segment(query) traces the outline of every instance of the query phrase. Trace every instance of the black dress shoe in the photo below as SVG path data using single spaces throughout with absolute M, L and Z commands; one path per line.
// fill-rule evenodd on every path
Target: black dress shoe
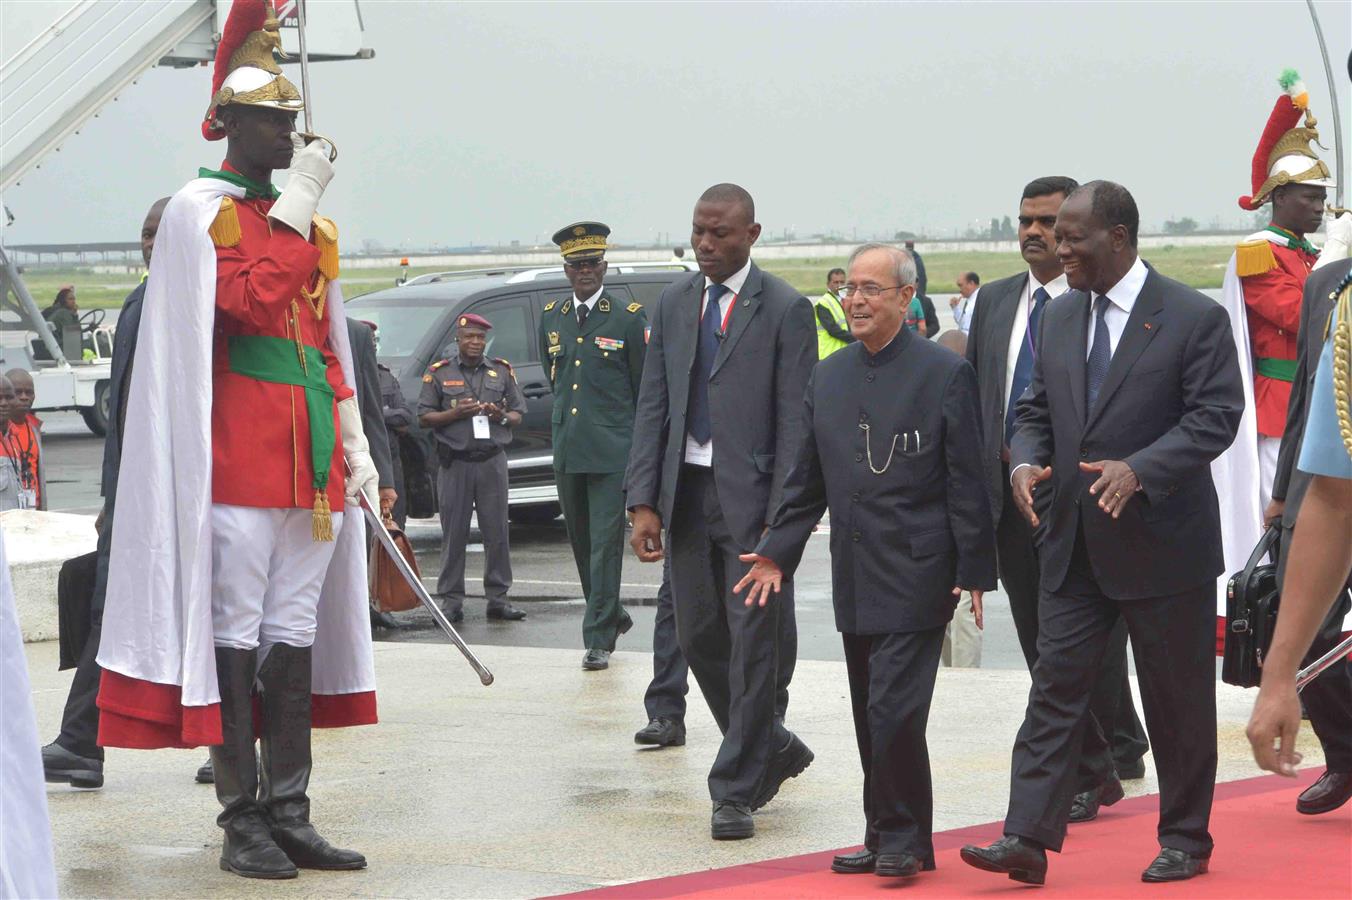
M 254 811 L 241 814 L 236 814 L 223 824 L 225 835 L 219 864 L 221 869 L 247 878 L 270 879 L 286 879 L 297 878 L 298 869 L 272 838 L 262 813 Z
M 755 810 L 762 807 L 773 799 L 784 782 L 802 773 L 814 761 L 814 754 L 796 734 L 790 733 L 788 742 L 771 757 L 762 786 L 755 798 L 751 808 Z
M 1146 769 L 1145 763 L 1143 757 L 1138 757 L 1136 760 L 1124 763 L 1117 763 L 1115 767 L 1119 780 L 1137 780 L 1145 777 Z
M 584 655 L 582 666 L 583 670 L 594 671 L 603 670 L 608 668 L 608 661 L 612 651 L 597 649 L 588 649 Z
M 526 613 L 509 603 L 505 603 L 499 606 L 489 606 L 487 612 L 487 618 L 491 620 L 514 621 L 524 620 L 526 617 Z
M 373 629 L 379 629 L 398 630 L 405 626 L 390 613 L 371 608 L 370 611 L 370 622 Z
M 843 874 L 866 874 L 874 872 L 878 856 L 876 852 L 866 848 L 854 853 L 837 855 L 833 859 L 831 865 L 831 871 Z
M 685 742 L 685 730 L 683 725 L 665 717 L 655 717 L 642 729 L 635 734 L 634 739 L 637 744 L 657 746 L 683 746 Z
M 66 783 L 78 788 L 95 789 L 103 786 L 103 761 L 96 758 L 79 756 L 54 741 L 42 748 L 41 753 L 46 783 Z
M 451 624 L 456 624 L 463 622 L 464 618 L 463 608 L 449 609 L 443 606 L 442 609 L 443 614 Z
M 908 877 L 916 875 L 921 871 L 922 865 L 919 859 L 909 853 L 878 853 L 876 860 L 874 874 L 880 877 Z
M 1186 880 L 1207 872 L 1209 864 L 1209 857 L 1196 856 L 1175 848 L 1163 848 L 1153 862 L 1143 872 L 1141 878 L 1143 882 L 1165 882 Z
M 714 804 L 711 822 L 711 837 L 716 840 L 734 840 L 750 838 L 754 835 L 755 829 L 750 809 L 744 805 L 718 800 Z
M 199 767 L 196 773 L 195 778 L 196 783 L 203 784 L 213 784 L 215 780 L 212 760 L 209 756 L 206 761 Z
M 1007 835 L 986 848 L 971 845 L 964 846 L 960 852 L 963 861 L 974 867 L 987 871 L 1006 873 L 1011 880 L 1031 884 L 1044 884 L 1047 866 L 1046 850 L 1033 842 L 1015 835 Z
M 1333 811 L 1345 804 L 1352 796 L 1352 773 L 1342 772 L 1326 771 L 1319 779 L 1299 795 L 1296 807 L 1299 814 L 1316 815 Z
M 321 836 L 308 821 L 274 826 L 271 833 L 274 840 L 296 867 L 320 870 L 355 870 L 365 868 L 367 864 L 365 857 L 356 851 L 335 848 Z
M 1072 823 L 1081 823 L 1091 821 L 1097 817 L 1101 807 L 1113 805 L 1125 797 L 1121 783 L 1117 776 L 1112 775 L 1095 789 L 1074 795 L 1068 820 Z

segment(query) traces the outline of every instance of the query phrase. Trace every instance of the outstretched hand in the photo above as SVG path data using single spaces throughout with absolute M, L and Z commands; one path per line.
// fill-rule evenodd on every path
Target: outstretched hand
M 1052 468 L 1033 465 L 1020 465 L 1013 474 L 1011 487 L 1016 507 L 1033 528 L 1039 527 L 1040 521 L 1034 509 L 1033 494 L 1039 484 L 1049 481 L 1052 476 Z
M 734 588 L 734 593 L 740 594 L 745 588 L 750 587 L 745 602 L 746 607 L 758 606 L 765 607 L 772 595 L 780 592 L 783 576 L 782 570 L 773 560 L 753 553 L 739 555 L 740 561 L 753 564 L 751 568 Z
M 1117 519 L 1122 511 L 1130 500 L 1140 488 L 1140 484 L 1135 473 L 1127 463 L 1114 460 L 1105 460 L 1094 462 L 1083 462 L 1079 464 L 1082 472 L 1091 473 L 1098 473 L 1100 477 L 1090 486 L 1089 493 L 1099 497 L 1098 505 L 1101 510 Z

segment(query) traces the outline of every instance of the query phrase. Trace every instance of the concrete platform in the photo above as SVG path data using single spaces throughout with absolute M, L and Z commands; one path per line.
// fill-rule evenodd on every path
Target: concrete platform
M 0 523 L 16 599 L 16 609 L 24 641 L 55 641 L 58 637 L 57 583 L 61 566 L 66 560 L 94 551 L 97 540 L 93 515 L 27 510 L 8 510 L 0 513 Z
M 367 854 L 371 868 L 357 873 L 305 873 L 291 882 L 250 881 L 218 871 L 219 834 L 213 790 L 192 782 L 203 751 L 109 751 L 102 791 L 47 788 L 62 897 L 530 897 L 840 847 L 862 840 L 861 779 L 853 738 L 843 663 L 805 660 L 798 664 L 789 711 L 790 724 L 816 752 L 816 763 L 756 816 L 758 835 L 751 841 L 716 843 L 708 838 L 707 770 L 716 749 L 717 729 L 693 686 L 687 747 L 638 750 L 631 736 L 644 722 L 642 696 L 652 665 L 647 654 L 620 652 L 605 673 L 582 672 L 579 651 L 489 646 L 476 648 L 498 679 L 485 689 L 449 645 L 378 643 L 376 649 L 381 721 L 377 727 L 316 732 L 312 814 L 326 837 Z M 1001 819 L 1007 799 L 1010 752 L 1026 699 L 1028 676 L 1020 671 L 942 670 L 928 733 L 936 790 L 936 831 Z M 1221 780 L 1256 775 L 1242 731 L 1255 693 L 1219 685 Z M 56 671 L 57 645 L 48 643 L 26 646 L 43 740 L 56 734 L 69 677 Z M 1126 783 L 1129 796 L 1156 790 L 1152 765 L 1145 780 Z M 1307 732 L 1301 735 L 1307 765 L 1319 765 L 1318 744 Z M 1143 866 L 1156 850 L 1144 844 L 1139 852 Z

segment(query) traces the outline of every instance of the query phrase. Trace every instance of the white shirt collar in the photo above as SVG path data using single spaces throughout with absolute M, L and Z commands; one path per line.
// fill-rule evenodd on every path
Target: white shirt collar
M 604 286 L 602 286 L 590 297 L 584 301 L 578 299 L 575 292 L 573 295 L 574 307 L 586 306 L 589 307 L 594 304 L 604 291 Z
M 1036 291 L 1040 287 L 1046 290 L 1049 298 L 1056 298 L 1070 289 L 1064 272 L 1044 285 L 1029 269 L 1029 296 L 1031 297 Z
M 1126 313 L 1130 313 L 1148 275 L 1148 269 L 1138 255 L 1129 270 L 1106 294 L 1110 302 Z
M 751 264 L 749 257 L 746 264 L 738 271 L 721 283 L 731 290 L 732 294 L 739 295 L 748 277 Z M 704 285 L 705 291 L 713 283 L 711 279 L 706 276 Z

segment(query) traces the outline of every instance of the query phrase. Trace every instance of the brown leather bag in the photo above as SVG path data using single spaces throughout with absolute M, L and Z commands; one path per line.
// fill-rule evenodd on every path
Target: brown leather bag
M 372 544 L 369 568 L 370 593 L 377 608 L 383 612 L 405 611 L 418 608 L 422 605 L 418 596 L 400 572 L 396 564 L 380 541 L 376 540 Z M 415 575 L 420 578 L 421 574 L 410 541 L 391 519 L 385 518 L 385 525 L 399 550 Z

